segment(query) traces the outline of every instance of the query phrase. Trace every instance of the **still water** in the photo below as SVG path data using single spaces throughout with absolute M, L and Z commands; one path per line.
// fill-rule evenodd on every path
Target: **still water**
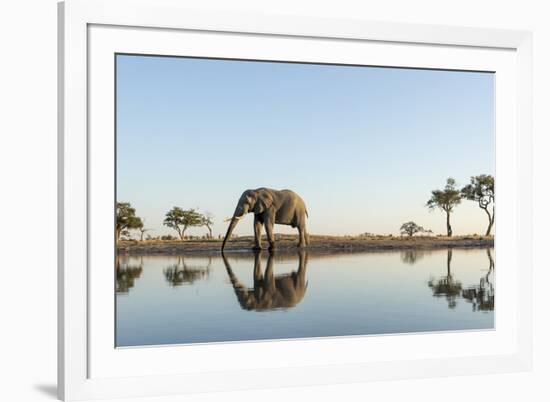
M 330 336 L 378 334 L 449 330 L 494 329 L 494 266 L 492 249 L 375 252 L 346 254 L 315 254 L 303 252 L 291 254 L 242 252 L 222 258 L 221 254 L 210 256 L 120 256 L 116 268 L 116 346 L 130 346 Z

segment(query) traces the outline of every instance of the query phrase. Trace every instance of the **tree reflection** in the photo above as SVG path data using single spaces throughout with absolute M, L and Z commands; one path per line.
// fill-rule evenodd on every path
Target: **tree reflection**
M 191 266 L 187 264 L 184 257 L 179 256 L 176 264 L 172 264 L 163 270 L 163 273 L 167 282 L 174 287 L 186 284 L 192 284 L 196 281 L 209 276 L 212 259 L 210 256 L 206 266 Z
M 401 251 L 400 257 L 403 262 L 408 264 L 413 265 L 425 256 L 425 252 L 424 251 L 411 249 L 412 250 L 406 250 L 402 252 Z
M 487 254 L 489 262 L 489 268 L 486 274 L 480 278 L 479 285 L 472 286 L 462 291 L 462 297 L 472 303 L 472 307 L 473 311 L 494 311 L 494 286 L 490 279 L 491 276 L 494 272 L 494 261 L 490 249 L 487 249 Z
M 143 271 L 143 257 L 139 258 L 136 264 L 130 264 L 131 259 L 128 257 L 123 257 L 117 256 L 116 261 L 116 293 L 124 294 L 129 292 L 129 291 L 133 286 L 134 288 L 135 280 L 140 277 L 140 276 Z
M 448 303 L 448 307 L 452 309 L 456 307 L 458 295 L 459 297 L 462 289 L 462 285 L 460 281 L 454 279 L 451 270 L 452 253 L 452 249 L 448 249 L 447 254 L 447 275 L 440 278 L 441 279 L 435 280 L 431 279 L 428 283 L 428 286 L 433 290 L 433 296 L 438 297 L 445 297 Z
M 268 257 L 266 271 L 262 276 L 261 257 L 261 251 L 254 252 L 254 269 L 253 273 L 254 287 L 248 288 L 240 282 L 234 273 L 226 256 L 222 253 L 223 260 L 230 280 L 239 303 L 242 309 L 260 311 L 291 308 L 300 303 L 304 296 L 307 288 L 306 274 L 307 262 L 307 253 L 304 249 L 299 252 L 299 260 L 298 271 L 293 271 L 289 273 L 281 275 L 273 275 L 274 252 L 270 252 Z

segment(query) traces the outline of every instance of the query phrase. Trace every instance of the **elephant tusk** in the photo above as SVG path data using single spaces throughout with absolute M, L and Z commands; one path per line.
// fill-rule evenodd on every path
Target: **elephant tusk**
M 232 220 L 232 219 L 236 219 L 237 221 L 243 218 L 245 214 L 244 214 L 239 217 L 230 217 L 225 219 L 224 222 L 228 222 Z

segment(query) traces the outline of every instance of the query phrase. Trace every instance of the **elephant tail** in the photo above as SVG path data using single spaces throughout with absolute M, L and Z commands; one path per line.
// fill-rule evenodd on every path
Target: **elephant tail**
M 305 213 L 307 218 L 309 218 L 308 212 L 306 208 L 305 210 Z

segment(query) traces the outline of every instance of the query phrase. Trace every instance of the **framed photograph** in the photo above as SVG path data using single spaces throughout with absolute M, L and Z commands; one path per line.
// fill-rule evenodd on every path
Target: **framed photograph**
M 271 15 L 248 15 L 184 9 L 179 1 L 70 0 L 59 4 L 59 397 L 65 400 L 168 395 L 185 393 L 530 370 L 531 360 L 531 36 L 529 32 Z

